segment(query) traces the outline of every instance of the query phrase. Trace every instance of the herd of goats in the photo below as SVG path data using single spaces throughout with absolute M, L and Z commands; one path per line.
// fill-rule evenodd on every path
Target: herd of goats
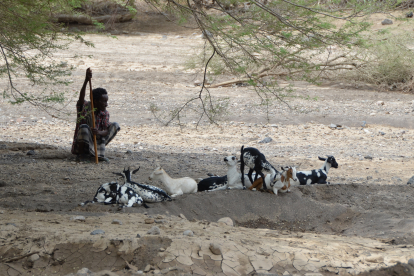
M 137 205 L 142 205 L 146 208 L 150 208 L 144 203 L 150 203 L 166 201 L 170 201 L 175 197 L 187 193 L 194 193 L 204 191 L 216 191 L 230 189 L 243 189 L 267 191 L 276 195 L 278 191 L 283 192 L 289 192 L 290 186 L 299 185 L 322 184 L 330 184 L 326 181 L 328 172 L 331 167 L 338 168 L 338 164 L 333 156 L 327 156 L 327 158 L 318 157 L 320 160 L 325 161 L 320 169 L 308 171 L 296 171 L 296 167 L 282 167 L 280 172 L 268 162 L 265 157 L 258 149 L 250 147 L 246 148 L 242 145 L 240 159 L 239 161 L 236 156 L 230 156 L 223 158 L 228 168 L 227 175 L 223 176 L 212 176 L 208 178 L 195 180 L 189 177 L 173 179 L 159 166 L 155 169 L 149 177 L 149 180 L 158 180 L 162 182 L 166 190 L 164 190 L 155 186 L 134 182 L 131 178 L 139 169 L 131 171 L 130 168 L 124 168 L 123 173 L 113 173 L 124 178 L 124 184 L 120 185 L 115 181 L 103 184 L 98 189 L 92 201 L 87 201 L 80 204 L 83 206 L 88 203 L 118 204 L 123 207 L 131 207 Z M 249 172 L 244 175 L 244 167 L 249 167 Z M 240 163 L 240 172 L 237 171 L 237 163 Z

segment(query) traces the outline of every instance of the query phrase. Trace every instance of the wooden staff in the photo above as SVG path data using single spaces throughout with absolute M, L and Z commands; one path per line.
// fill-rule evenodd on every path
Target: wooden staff
M 93 96 L 91 80 L 89 78 L 90 94 L 91 109 L 92 119 L 92 123 L 94 129 L 95 127 L 95 117 L 94 113 Z M 95 155 L 95 161 L 97 165 L 98 163 L 98 158 L 97 145 L 96 136 L 97 135 L 93 134 L 94 145 Z

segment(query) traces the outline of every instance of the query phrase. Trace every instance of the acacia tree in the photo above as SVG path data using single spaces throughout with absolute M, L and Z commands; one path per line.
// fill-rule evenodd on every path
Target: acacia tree
M 200 114 L 200 120 L 206 114 L 212 122 L 208 110 L 214 109 L 215 105 L 211 100 L 209 88 L 246 82 L 253 87 L 264 104 L 268 104 L 275 99 L 282 101 L 288 91 L 278 86 L 278 79 L 282 77 L 292 80 L 303 80 L 314 82 L 318 80 L 322 72 L 349 70 L 362 66 L 363 61 L 358 59 L 356 48 L 363 48 L 368 45 L 364 35 L 369 29 L 370 24 L 364 20 L 366 16 L 376 12 L 389 10 L 396 5 L 396 1 L 365 1 L 357 0 L 337 1 L 301 0 L 215 0 L 208 11 L 202 0 L 167 0 L 164 8 L 181 17 L 188 16 L 193 18 L 202 32 L 210 47 L 204 48 L 211 53 L 212 59 L 206 59 L 204 64 L 207 72 L 209 62 L 216 59 L 215 65 L 221 64 L 221 72 L 229 72 L 240 78 L 226 82 L 207 85 L 204 78 L 203 86 L 198 96 L 188 101 L 185 105 L 174 111 L 168 123 L 179 118 L 179 113 L 184 111 L 187 104 L 200 99 L 203 110 Z M 149 2 L 156 5 L 161 3 Z M 335 53 L 331 48 L 336 48 Z
M 66 49 L 69 43 L 75 40 L 88 44 L 81 36 L 65 32 L 61 32 L 60 26 L 51 21 L 51 13 L 67 10 L 71 10 L 81 4 L 82 0 L 16 0 L 12 1 L 0 0 L 0 76 L 6 76 L 8 80 L 8 86 L 3 92 L 3 97 L 11 98 L 11 103 L 17 103 L 28 102 L 50 112 L 51 107 L 50 103 L 63 101 L 63 94 L 54 92 L 45 91 L 39 95 L 34 94 L 27 91 L 20 91 L 16 86 L 16 78 L 26 78 L 34 85 L 40 85 L 46 87 L 49 85 L 62 84 L 67 84 L 66 77 L 70 74 L 71 69 L 53 60 L 53 54 L 58 50 Z

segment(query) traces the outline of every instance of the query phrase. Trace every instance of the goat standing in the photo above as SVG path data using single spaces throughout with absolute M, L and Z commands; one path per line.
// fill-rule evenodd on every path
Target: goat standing
M 256 180 L 259 174 L 265 181 L 263 183 L 264 189 L 267 189 L 266 185 L 266 181 L 264 176 L 263 171 L 270 174 L 270 183 L 274 179 L 278 172 L 266 159 L 265 157 L 258 149 L 250 147 L 245 149 L 243 145 L 241 148 L 241 155 L 240 157 L 241 165 L 240 169 L 241 173 L 241 181 L 245 190 L 244 171 L 244 167 L 245 165 L 250 168 L 248 173 L 248 177 L 251 183 L 254 183 L 252 176 L 254 170 L 256 172 L 255 179 Z

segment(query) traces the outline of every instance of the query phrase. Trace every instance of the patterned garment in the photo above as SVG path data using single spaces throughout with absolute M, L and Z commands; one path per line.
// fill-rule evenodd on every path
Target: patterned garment
M 105 157 L 105 146 L 115 137 L 117 133 L 120 129 L 119 124 L 115 122 L 111 123 L 108 129 L 108 135 L 104 137 L 102 136 L 96 136 L 97 143 L 97 147 L 98 157 Z M 87 124 L 82 124 L 79 128 L 76 141 L 86 143 L 84 144 L 88 146 L 88 150 L 91 156 L 95 156 L 95 152 L 94 148 L 93 137 L 91 129 Z M 75 151 L 78 152 L 78 145 L 76 142 Z
M 79 130 L 80 132 L 81 125 L 85 125 L 89 127 L 89 133 L 92 138 L 92 133 L 90 129 L 92 128 L 92 118 L 90 110 L 91 110 L 91 105 L 89 101 L 85 101 L 82 106 L 78 100 L 76 107 L 77 109 L 77 122 L 74 135 L 72 146 L 72 151 L 71 149 L 72 154 L 79 154 L 78 146 Z M 95 113 L 95 125 L 100 131 L 109 129 L 110 125 L 109 118 L 110 116 L 108 111 L 100 111 L 97 113 Z M 108 136 L 104 137 L 97 136 L 97 144 L 100 144 L 104 146 L 109 143 L 119 130 L 119 125 L 115 123 L 117 125 L 115 133 L 113 133 L 113 137 L 109 137 L 111 131 L 109 131 Z M 85 133 L 82 134 L 81 142 L 88 140 Z M 93 154 L 94 156 L 93 138 L 92 143 Z M 98 151 L 99 154 L 99 148 Z

